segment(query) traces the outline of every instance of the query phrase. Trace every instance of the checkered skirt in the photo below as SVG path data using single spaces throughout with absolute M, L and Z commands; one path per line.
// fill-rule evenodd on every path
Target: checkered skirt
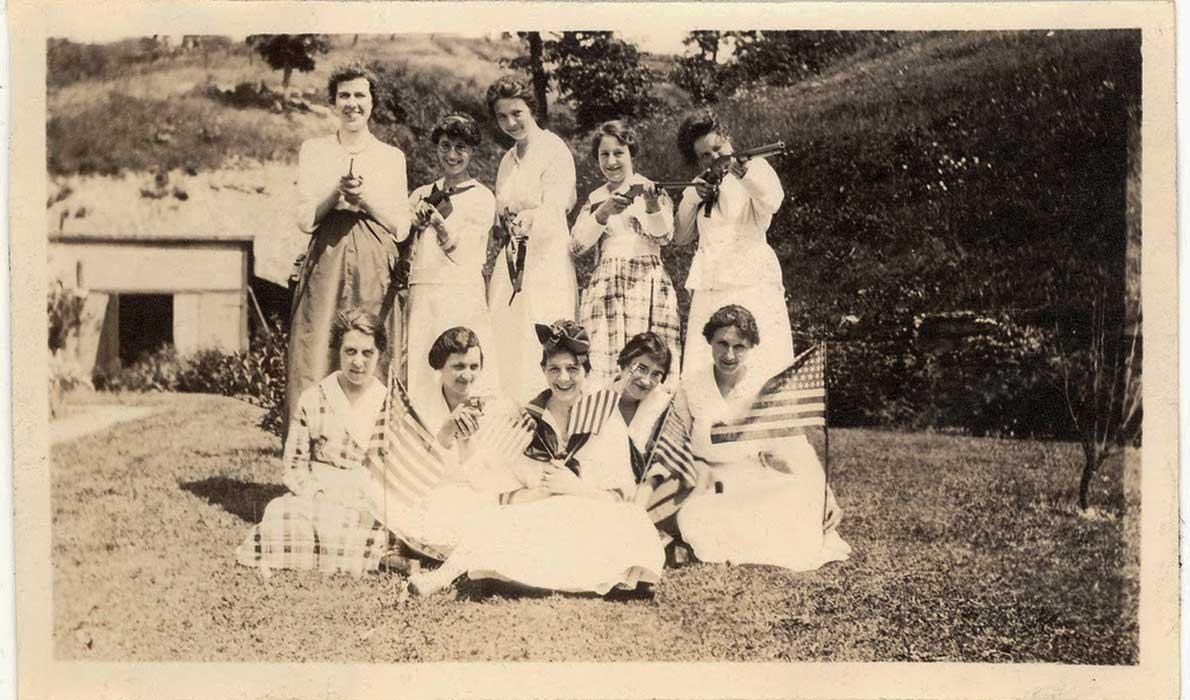
M 680 356 L 680 326 L 677 295 L 659 256 L 652 255 L 630 258 L 601 257 L 587 287 L 583 290 L 578 321 L 590 333 L 592 378 L 610 382 L 618 372 L 617 362 L 620 351 L 632 336 L 650 330 L 659 335 L 674 355 L 670 373 L 676 375 L 677 361 Z M 652 324 L 650 328 L 650 303 L 652 311 Z

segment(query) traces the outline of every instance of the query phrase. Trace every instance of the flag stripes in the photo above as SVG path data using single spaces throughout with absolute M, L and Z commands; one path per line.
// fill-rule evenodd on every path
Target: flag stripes
M 676 476 L 689 485 L 694 484 L 697 478 L 690 442 L 690 434 L 692 419 L 676 405 L 671 406 L 664 419 L 645 471 L 646 478 Z
M 380 486 L 384 499 L 392 498 L 404 505 L 411 506 L 419 504 L 431 490 L 440 484 L 446 475 L 447 463 L 441 449 L 417 416 L 410 403 L 409 398 L 402 384 L 394 378 L 390 378 L 390 391 L 385 409 L 377 422 L 368 459 L 370 476 Z
M 612 414 L 616 410 L 619 394 L 612 389 L 604 389 L 584 396 L 573 406 L 569 413 L 567 433 L 572 436 L 579 434 L 598 434 L 604 423 Z
M 823 345 L 816 345 L 798 356 L 789 367 L 768 380 L 743 418 L 729 423 L 717 423 L 711 427 L 711 444 L 788 437 L 802 433 L 806 427 L 826 426 L 825 352 Z

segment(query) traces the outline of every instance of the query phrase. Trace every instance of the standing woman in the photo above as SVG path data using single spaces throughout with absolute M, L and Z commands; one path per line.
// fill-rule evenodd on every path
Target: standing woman
M 574 159 L 568 147 L 558 136 L 538 126 L 534 118 L 535 98 L 528 84 L 508 76 L 495 81 L 487 91 L 487 106 L 503 132 L 516 141 L 500 162 L 495 191 L 497 212 L 511 216 L 513 237 L 525 247 L 522 290 L 514 295 L 514 282 L 509 267 L 518 261 L 507 245 L 497 258 L 489 286 L 489 305 L 494 336 L 493 358 L 508 394 L 516 399 L 528 399 L 545 386 L 537 358 L 539 347 L 533 324 L 550 319 L 575 319 L 577 284 L 570 248 L 567 214 L 576 201 L 576 177 Z
M 598 381 L 611 381 L 618 373 L 617 361 L 629 338 L 648 331 L 657 333 L 676 357 L 680 340 L 677 295 L 660 258 L 660 248 L 672 240 L 674 227 L 672 203 L 667 196 L 657 191 L 650 180 L 635 172 L 634 159 L 640 153 L 636 131 L 622 121 L 616 120 L 599 125 L 591 142 L 591 153 L 607 183 L 591 193 L 577 220 L 572 233 L 577 255 L 596 248 L 598 258 L 596 268 L 587 287 L 583 290 L 578 322 L 591 333 L 592 376 Z M 637 185 L 642 193 L 636 197 L 628 192 Z M 666 375 L 677 368 L 668 366 L 661 369 Z
M 730 304 L 741 304 L 750 309 L 756 318 L 763 343 L 756 349 L 754 372 L 766 377 L 788 366 L 794 357 L 791 330 L 780 264 L 766 237 L 771 220 L 785 196 L 775 170 L 763 158 L 744 162 L 733 161 L 721 183 L 708 217 L 703 203 L 716 195 L 710 187 L 701 185 L 687 189 L 677 211 L 674 241 L 681 246 L 698 238 L 698 246 L 685 284 L 692 296 L 687 328 L 696 332 L 704 326 L 715 310 Z M 702 109 L 685 118 L 679 129 L 677 140 L 680 152 L 689 164 L 705 169 L 719 156 L 735 153 L 727 130 L 713 113 Z M 708 344 L 689 339 L 685 344 L 682 370 L 701 370 L 712 362 Z
M 481 134 L 475 120 L 465 114 L 452 114 L 441 119 L 430 133 L 442 177 L 415 190 L 409 198 L 414 216 L 412 257 L 407 325 L 407 388 L 418 411 L 440 402 L 438 377 L 427 361 L 431 347 L 439 336 L 448 329 L 461 326 L 471 329 L 484 345 L 489 345 L 490 326 L 482 272 L 488 238 L 495 211 L 495 199 L 490 190 L 474 179 L 470 172 L 472 154 L 481 142 Z
M 312 236 L 295 291 L 288 348 L 287 416 L 292 416 L 304 391 L 327 376 L 334 367 L 330 344 L 332 322 L 338 312 L 353 306 L 378 316 L 385 329 L 388 345 L 376 370 L 378 377 L 387 377 L 388 362 L 400 362 L 395 350 L 401 346 L 400 308 L 390 279 L 396 264 L 396 244 L 407 237 L 410 223 L 405 155 L 398 149 L 380 141 L 369 131 L 369 120 L 373 107 L 375 78 L 367 68 L 353 64 L 335 70 L 328 80 L 328 92 L 340 122 L 337 133 L 304 141 L 299 154 L 298 175 L 299 203 L 297 218 L 299 228 Z

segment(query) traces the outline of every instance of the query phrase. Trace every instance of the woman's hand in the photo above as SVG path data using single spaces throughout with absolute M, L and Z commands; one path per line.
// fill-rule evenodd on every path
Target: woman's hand
M 714 187 L 708 183 L 703 178 L 699 177 L 693 180 L 696 193 L 700 200 L 705 201 L 712 197 L 714 194 Z
M 646 213 L 651 214 L 658 213 L 661 209 L 661 197 L 663 192 L 657 189 L 654 183 L 646 181 L 643 185 L 643 195 L 645 199 L 646 207 Z
M 350 177 L 345 176 L 341 178 L 338 189 L 343 200 L 352 205 L 363 209 L 367 208 L 369 199 L 363 178 L 358 176 Z
M 632 200 L 625 196 L 620 194 L 613 194 L 596 208 L 594 215 L 595 219 L 601 226 L 606 225 L 610 217 L 617 215 L 624 211 L 627 207 L 631 205 Z
M 762 465 L 775 471 L 786 474 L 793 474 L 793 469 L 786 459 L 772 452 L 764 451 L 758 452 L 758 459 Z
M 587 493 L 589 490 L 574 472 L 564 466 L 555 464 L 545 470 L 541 486 L 552 494 L 559 495 L 575 495 Z
M 445 447 L 450 447 L 456 439 L 467 439 L 476 433 L 479 428 L 479 410 L 464 402 L 457 405 L 450 415 L 444 422 L 438 433 L 437 438 L 440 444 Z
M 533 226 L 537 209 L 534 208 L 530 209 L 524 209 L 517 213 L 513 219 L 511 235 L 519 241 L 524 241 L 528 239 Z
M 742 179 L 747 174 L 749 167 L 749 161 L 733 158 L 729 165 L 728 171 L 737 178 Z

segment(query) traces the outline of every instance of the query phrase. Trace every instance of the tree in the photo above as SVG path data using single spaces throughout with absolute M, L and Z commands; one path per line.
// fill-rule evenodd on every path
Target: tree
M 315 54 L 326 54 L 330 47 L 329 37 L 324 34 L 278 34 L 276 35 L 249 35 L 246 40 L 247 44 L 262 56 L 272 69 L 283 71 L 282 88 L 289 88 L 292 71 L 311 72 L 316 67 Z
M 551 78 L 556 81 L 561 98 L 570 104 L 575 114 L 576 126 L 580 129 L 588 129 L 605 120 L 624 117 L 639 118 L 648 115 L 659 102 L 650 92 L 656 76 L 640 62 L 640 55 L 636 47 L 606 31 L 566 31 L 543 38 L 539 32 L 522 32 L 518 34 L 526 42 L 528 53 L 508 62 L 511 67 L 529 71 L 533 77 L 535 96 L 544 107 L 545 90 Z
M 549 76 L 544 65 L 544 49 L 542 37 L 540 32 L 518 32 L 518 36 L 528 44 L 528 68 L 532 77 L 535 99 L 538 105 L 539 119 L 543 125 L 548 125 L 549 117 L 547 96 Z

